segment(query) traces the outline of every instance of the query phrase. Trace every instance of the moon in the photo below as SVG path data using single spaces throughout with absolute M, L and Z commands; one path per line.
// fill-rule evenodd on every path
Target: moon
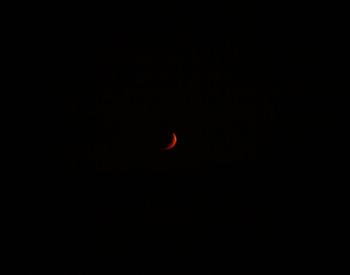
M 172 149 L 175 145 L 177 141 L 177 137 L 176 137 L 175 133 L 172 134 L 173 136 L 171 143 L 167 146 L 162 149 L 164 150 L 168 150 Z

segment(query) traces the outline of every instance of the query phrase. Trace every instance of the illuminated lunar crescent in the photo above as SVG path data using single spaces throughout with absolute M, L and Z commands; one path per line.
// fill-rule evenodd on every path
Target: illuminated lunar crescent
M 174 132 L 173 134 L 173 138 L 171 142 L 168 146 L 164 147 L 163 150 L 168 150 L 172 149 L 175 145 L 177 141 L 177 138 Z

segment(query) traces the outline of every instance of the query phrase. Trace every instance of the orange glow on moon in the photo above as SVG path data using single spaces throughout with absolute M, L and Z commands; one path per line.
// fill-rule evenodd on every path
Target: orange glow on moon
M 173 137 L 172 142 L 166 147 L 162 149 L 164 150 L 168 150 L 172 149 L 175 145 L 177 141 L 177 137 L 176 137 L 175 133 L 173 133 Z

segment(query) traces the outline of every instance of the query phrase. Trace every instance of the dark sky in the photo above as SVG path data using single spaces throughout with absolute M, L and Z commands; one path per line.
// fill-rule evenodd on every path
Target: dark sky
M 283 261 L 287 261 L 277 251 L 296 244 L 298 236 L 286 234 L 298 229 L 296 223 L 298 206 L 293 195 L 301 193 L 296 176 L 292 174 L 293 167 L 302 161 L 306 164 L 316 150 L 304 151 L 300 146 L 300 140 L 311 132 L 312 118 L 304 116 L 312 105 L 304 92 L 310 89 L 313 76 L 310 71 L 315 53 L 307 42 L 310 37 L 295 30 L 288 24 L 282 27 L 274 22 L 226 17 L 215 26 L 208 23 L 179 26 L 167 24 L 129 24 L 124 28 L 125 21 L 108 17 L 102 26 L 78 24 L 66 32 L 50 30 L 50 39 L 40 46 L 46 54 L 41 77 L 47 92 L 41 97 L 40 122 L 43 126 L 37 138 L 42 149 L 38 154 L 41 160 L 37 169 L 44 178 L 38 222 L 46 222 L 36 233 L 45 235 L 49 241 L 43 245 L 44 249 L 59 251 L 66 263 L 75 259 L 75 270 L 81 272 L 103 266 L 105 270 L 116 271 L 115 261 L 140 272 L 156 274 L 184 274 L 180 267 L 189 262 L 205 270 L 207 264 L 215 271 L 218 264 L 208 264 L 215 259 L 236 265 L 231 268 L 236 270 L 241 263 L 252 270 L 263 257 Z M 169 143 L 174 131 L 179 141 L 171 151 L 160 150 Z M 304 122 L 299 132 L 293 131 L 300 120 Z M 305 144 L 314 144 L 310 137 Z M 156 266 L 161 261 L 165 267 Z

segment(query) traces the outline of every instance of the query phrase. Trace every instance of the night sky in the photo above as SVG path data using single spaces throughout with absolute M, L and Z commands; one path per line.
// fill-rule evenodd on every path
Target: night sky
M 42 128 L 38 136 L 40 165 L 36 168 L 44 183 L 38 187 L 38 224 L 37 235 L 44 239 L 41 251 L 53 251 L 43 256 L 54 270 L 64 270 L 70 274 L 86 274 L 104 271 L 118 274 L 198 274 L 201 269 L 219 275 L 218 270 L 270 270 L 275 261 L 286 263 L 291 259 L 278 252 L 297 244 L 298 236 L 290 234 L 296 227 L 296 203 L 293 199 L 299 184 L 292 170 L 298 162 L 307 162 L 316 151 L 303 151 L 299 141 L 310 133 L 311 117 L 302 116 L 309 111 L 310 101 L 302 94 L 309 89 L 312 76 L 309 72 L 314 52 L 308 47 L 307 39 L 289 25 L 281 27 L 273 22 L 252 21 L 248 18 L 217 21 L 219 27 L 206 23 L 181 26 L 174 24 L 126 24 L 124 20 L 105 16 L 102 26 L 78 24 L 70 27 L 69 32 L 50 29 L 50 39 L 40 46 L 45 53 L 42 78 L 46 92 L 42 95 L 39 113 Z M 161 150 L 171 142 L 173 132 L 179 140 L 172 150 Z M 295 132 L 297 121 L 305 121 L 301 131 Z M 298 116 L 291 113 L 296 107 L 300 111 Z M 313 144 L 310 138 L 306 143 Z

